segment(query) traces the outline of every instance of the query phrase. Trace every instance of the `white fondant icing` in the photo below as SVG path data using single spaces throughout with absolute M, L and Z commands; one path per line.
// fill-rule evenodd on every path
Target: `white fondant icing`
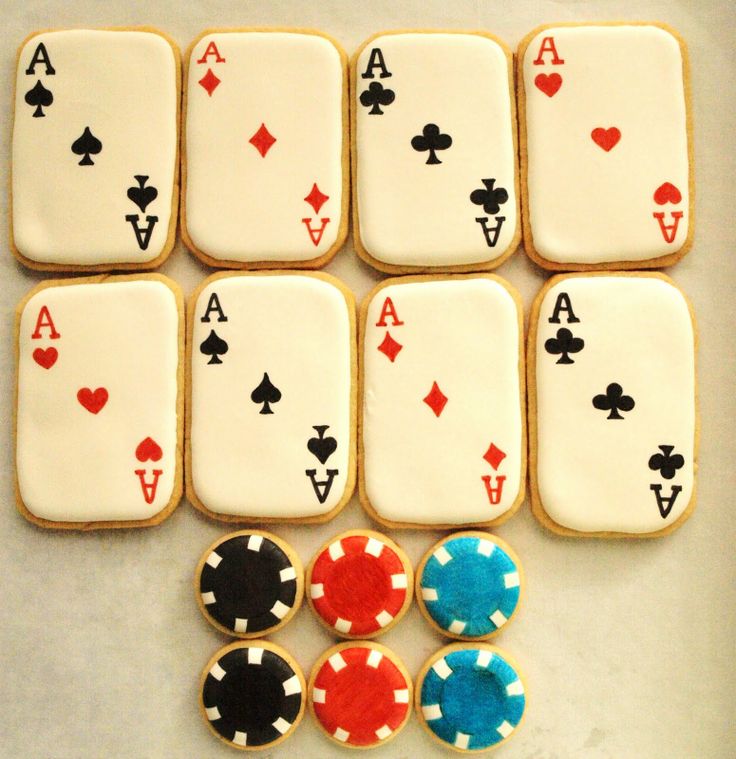
M 148 262 L 160 255 L 165 246 L 172 209 L 178 144 L 177 61 L 171 45 L 159 34 L 136 31 L 67 30 L 38 33 L 23 46 L 17 68 L 12 156 L 13 232 L 15 244 L 20 253 L 33 261 L 56 264 L 83 265 Z M 102 151 L 93 157 L 93 165 L 79 166 L 80 157 L 70 148 L 87 126 L 102 143 Z M 147 186 L 155 187 L 159 195 L 143 211 L 127 197 L 127 188 L 137 186 L 134 175 L 148 176 Z M 53 94 L 53 103 L 44 109 L 44 117 L 32 117 L 34 110 L 25 100 L 25 95 L 38 81 Z M 138 215 L 141 229 L 147 226 L 146 216 L 157 216 L 147 248 L 142 251 L 127 215 Z M 26 74 L 37 47 L 43 43 L 56 74 L 47 75 L 45 64 L 38 62 L 32 75 Z

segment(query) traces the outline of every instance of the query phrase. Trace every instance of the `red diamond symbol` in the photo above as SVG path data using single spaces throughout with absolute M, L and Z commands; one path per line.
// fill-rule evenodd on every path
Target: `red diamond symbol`
M 315 213 L 319 213 L 320 209 L 329 198 L 330 197 L 320 191 L 316 183 L 314 183 L 310 193 L 303 199 L 307 202 L 314 208 Z
M 202 79 L 198 82 L 207 92 L 211 98 L 213 92 L 222 81 L 215 75 L 211 69 L 208 69 L 207 72 Z
M 495 471 L 497 470 L 501 462 L 507 455 L 492 442 L 483 457 Z
M 427 396 L 423 400 L 432 410 L 438 418 L 440 416 L 448 400 L 448 399 L 442 392 L 436 382 L 433 382 L 432 388 Z
M 380 346 L 378 346 L 378 350 L 385 354 L 389 359 L 393 363 L 398 353 L 402 350 L 403 346 L 392 337 L 388 331 L 387 332 Z
M 264 123 L 263 122 L 254 135 L 250 138 L 249 142 L 258 150 L 262 157 L 265 157 L 270 149 L 276 141 L 276 138 L 269 132 Z

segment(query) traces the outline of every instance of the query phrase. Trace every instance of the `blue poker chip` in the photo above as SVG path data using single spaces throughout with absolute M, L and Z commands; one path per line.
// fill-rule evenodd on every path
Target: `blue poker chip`
M 499 650 L 482 644 L 474 647 L 463 644 L 454 644 L 443 649 L 430 659 L 418 683 L 420 716 L 428 729 L 441 741 L 457 749 L 468 750 L 482 750 L 492 747 L 508 738 L 516 729 L 522 718 L 526 703 L 524 686 L 519 674 Z
M 520 566 L 500 541 L 488 534 L 470 533 L 459 533 L 439 542 L 429 553 L 417 577 L 417 593 L 419 602 L 430 618 L 442 632 L 453 637 L 468 639 L 487 637 L 497 632 L 513 615 L 518 605 L 521 588 Z

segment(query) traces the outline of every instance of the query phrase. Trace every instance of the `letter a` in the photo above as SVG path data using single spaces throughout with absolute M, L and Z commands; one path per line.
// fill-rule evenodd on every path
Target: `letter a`
M 557 65 L 564 64 L 565 60 L 560 58 L 557 52 L 553 36 L 543 37 L 537 57 L 533 62 L 534 65 L 542 65 L 545 63 L 544 58 L 544 53 L 548 52 L 552 54 L 551 65 Z
M 217 321 L 220 322 L 227 322 L 228 320 L 227 316 L 225 315 L 216 292 L 213 292 L 210 296 L 206 308 L 204 316 L 199 321 L 208 323 L 212 320 L 210 318 L 210 313 L 214 311 L 218 314 Z
M 30 63 L 25 72 L 28 75 L 35 75 L 35 68 L 39 63 L 43 63 L 46 75 L 55 75 L 55 70 L 52 65 L 46 48 L 43 42 L 40 42 L 36 48 Z
M 196 61 L 199 65 L 207 62 L 207 58 L 212 54 L 215 58 L 215 62 L 226 62 L 226 59 L 221 56 L 217 47 L 216 43 L 210 40 L 205 51 L 201 58 Z
M 678 485 L 672 486 L 669 497 L 662 497 L 662 486 L 659 484 L 650 484 L 650 489 L 654 492 L 660 514 L 663 519 L 667 518 L 673 507 L 677 497 L 682 490 L 682 487 Z
M 386 317 L 391 317 L 393 326 L 400 326 L 404 324 L 404 322 L 399 320 L 395 307 L 390 297 L 386 297 L 384 301 L 378 321 L 375 326 L 384 327 L 386 326 Z
M 679 211 L 675 211 L 671 213 L 673 224 L 667 225 L 664 222 L 665 213 L 661 212 L 657 212 L 653 213 L 654 218 L 656 218 L 659 224 L 660 230 L 666 243 L 673 243 L 675 239 L 679 225 L 679 221 L 683 216 L 683 212 Z
M 560 292 L 556 300 L 552 316 L 548 319 L 549 323 L 560 324 L 559 314 L 564 311 L 567 315 L 567 323 L 577 323 L 581 320 L 575 316 L 569 294 L 566 292 Z
M 361 78 L 366 79 L 371 79 L 375 78 L 373 74 L 373 68 L 379 68 L 381 72 L 378 78 L 385 78 L 393 76 L 388 70 L 386 66 L 383 54 L 380 48 L 372 48 L 366 70 L 361 74 Z
M 499 505 L 502 495 L 503 487 L 506 477 L 504 476 L 496 476 L 496 487 L 492 486 L 493 477 L 486 475 L 481 478 L 484 483 L 490 504 L 495 505 Z
M 57 339 L 61 337 L 60 333 L 56 329 L 48 307 L 44 304 L 40 309 L 38 314 L 34 331 L 31 336 L 31 339 L 41 339 L 43 336 L 41 330 L 45 327 L 49 328 L 49 339 Z
M 154 502 L 156 495 L 159 478 L 163 470 L 156 469 L 152 470 L 153 479 L 148 483 L 145 478 L 146 470 L 140 470 L 134 470 L 139 479 L 144 499 L 146 503 L 150 505 Z

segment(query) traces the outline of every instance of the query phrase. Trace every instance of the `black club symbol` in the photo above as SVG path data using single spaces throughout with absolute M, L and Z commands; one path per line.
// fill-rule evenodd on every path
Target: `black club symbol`
M 578 337 L 574 337 L 571 331 L 566 328 L 557 329 L 556 338 L 549 338 L 544 345 L 546 351 L 553 355 L 561 355 L 555 364 L 575 364 L 568 354 L 580 352 L 584 346 L 584 340 Z
M 658 445 L 662 453 L 657 453 L 651 456 L 648 463 L 650 469 L 654 471 L 659 470 L 663 478 L 669 480 L 674 478 L 678 469 L 684 467 L 684 457 L 680 454 L 671 454 L 675 446 L 667 445 Z
M 470 199 L 472 203 L 483 207 L 484 212 L 491 215 L 499 214 L 500 209 L 500 205 L 507 202 L 509 197 L 506 189 L 502 187 L 494 188 L 495 178 L 481 180 L 485 188 L 475 189 L 470 195 Z
M 381 115 L 385 112 L 381 111 L 381 106 L 385 107 L 393 103 L 395 99 L 395 94 L 393 90 L 386 88 L 379 82 L 374 81 L 369 84 L 368 89 L 363 91 L 360 96 L 360 101 L 363 106 L 371 108 L 368 115 Z
M 411 142 L 412 148 L 419 152 L 429 151 L 429 155 L 425 164 L 442 164 L 435 151 L 448 149 L 452 144 L 452 138 L 450 135 L 441 133 L 439 127 L 435 124 L 430 124 L 423 126 L 422 135 L 417 135 L 412 138 Z
M 625 418 L 618 413 L 620 411 L 629 412 L 634 408 L 635 402 L 632 397 L 624 394 L 621 386 L 617 383 L 612 383 L 607 386 L 605 394 L 597 394 L 592 400 L 593 406 L 597 409 L 610 412 L 606 419 L 622 419 Z

